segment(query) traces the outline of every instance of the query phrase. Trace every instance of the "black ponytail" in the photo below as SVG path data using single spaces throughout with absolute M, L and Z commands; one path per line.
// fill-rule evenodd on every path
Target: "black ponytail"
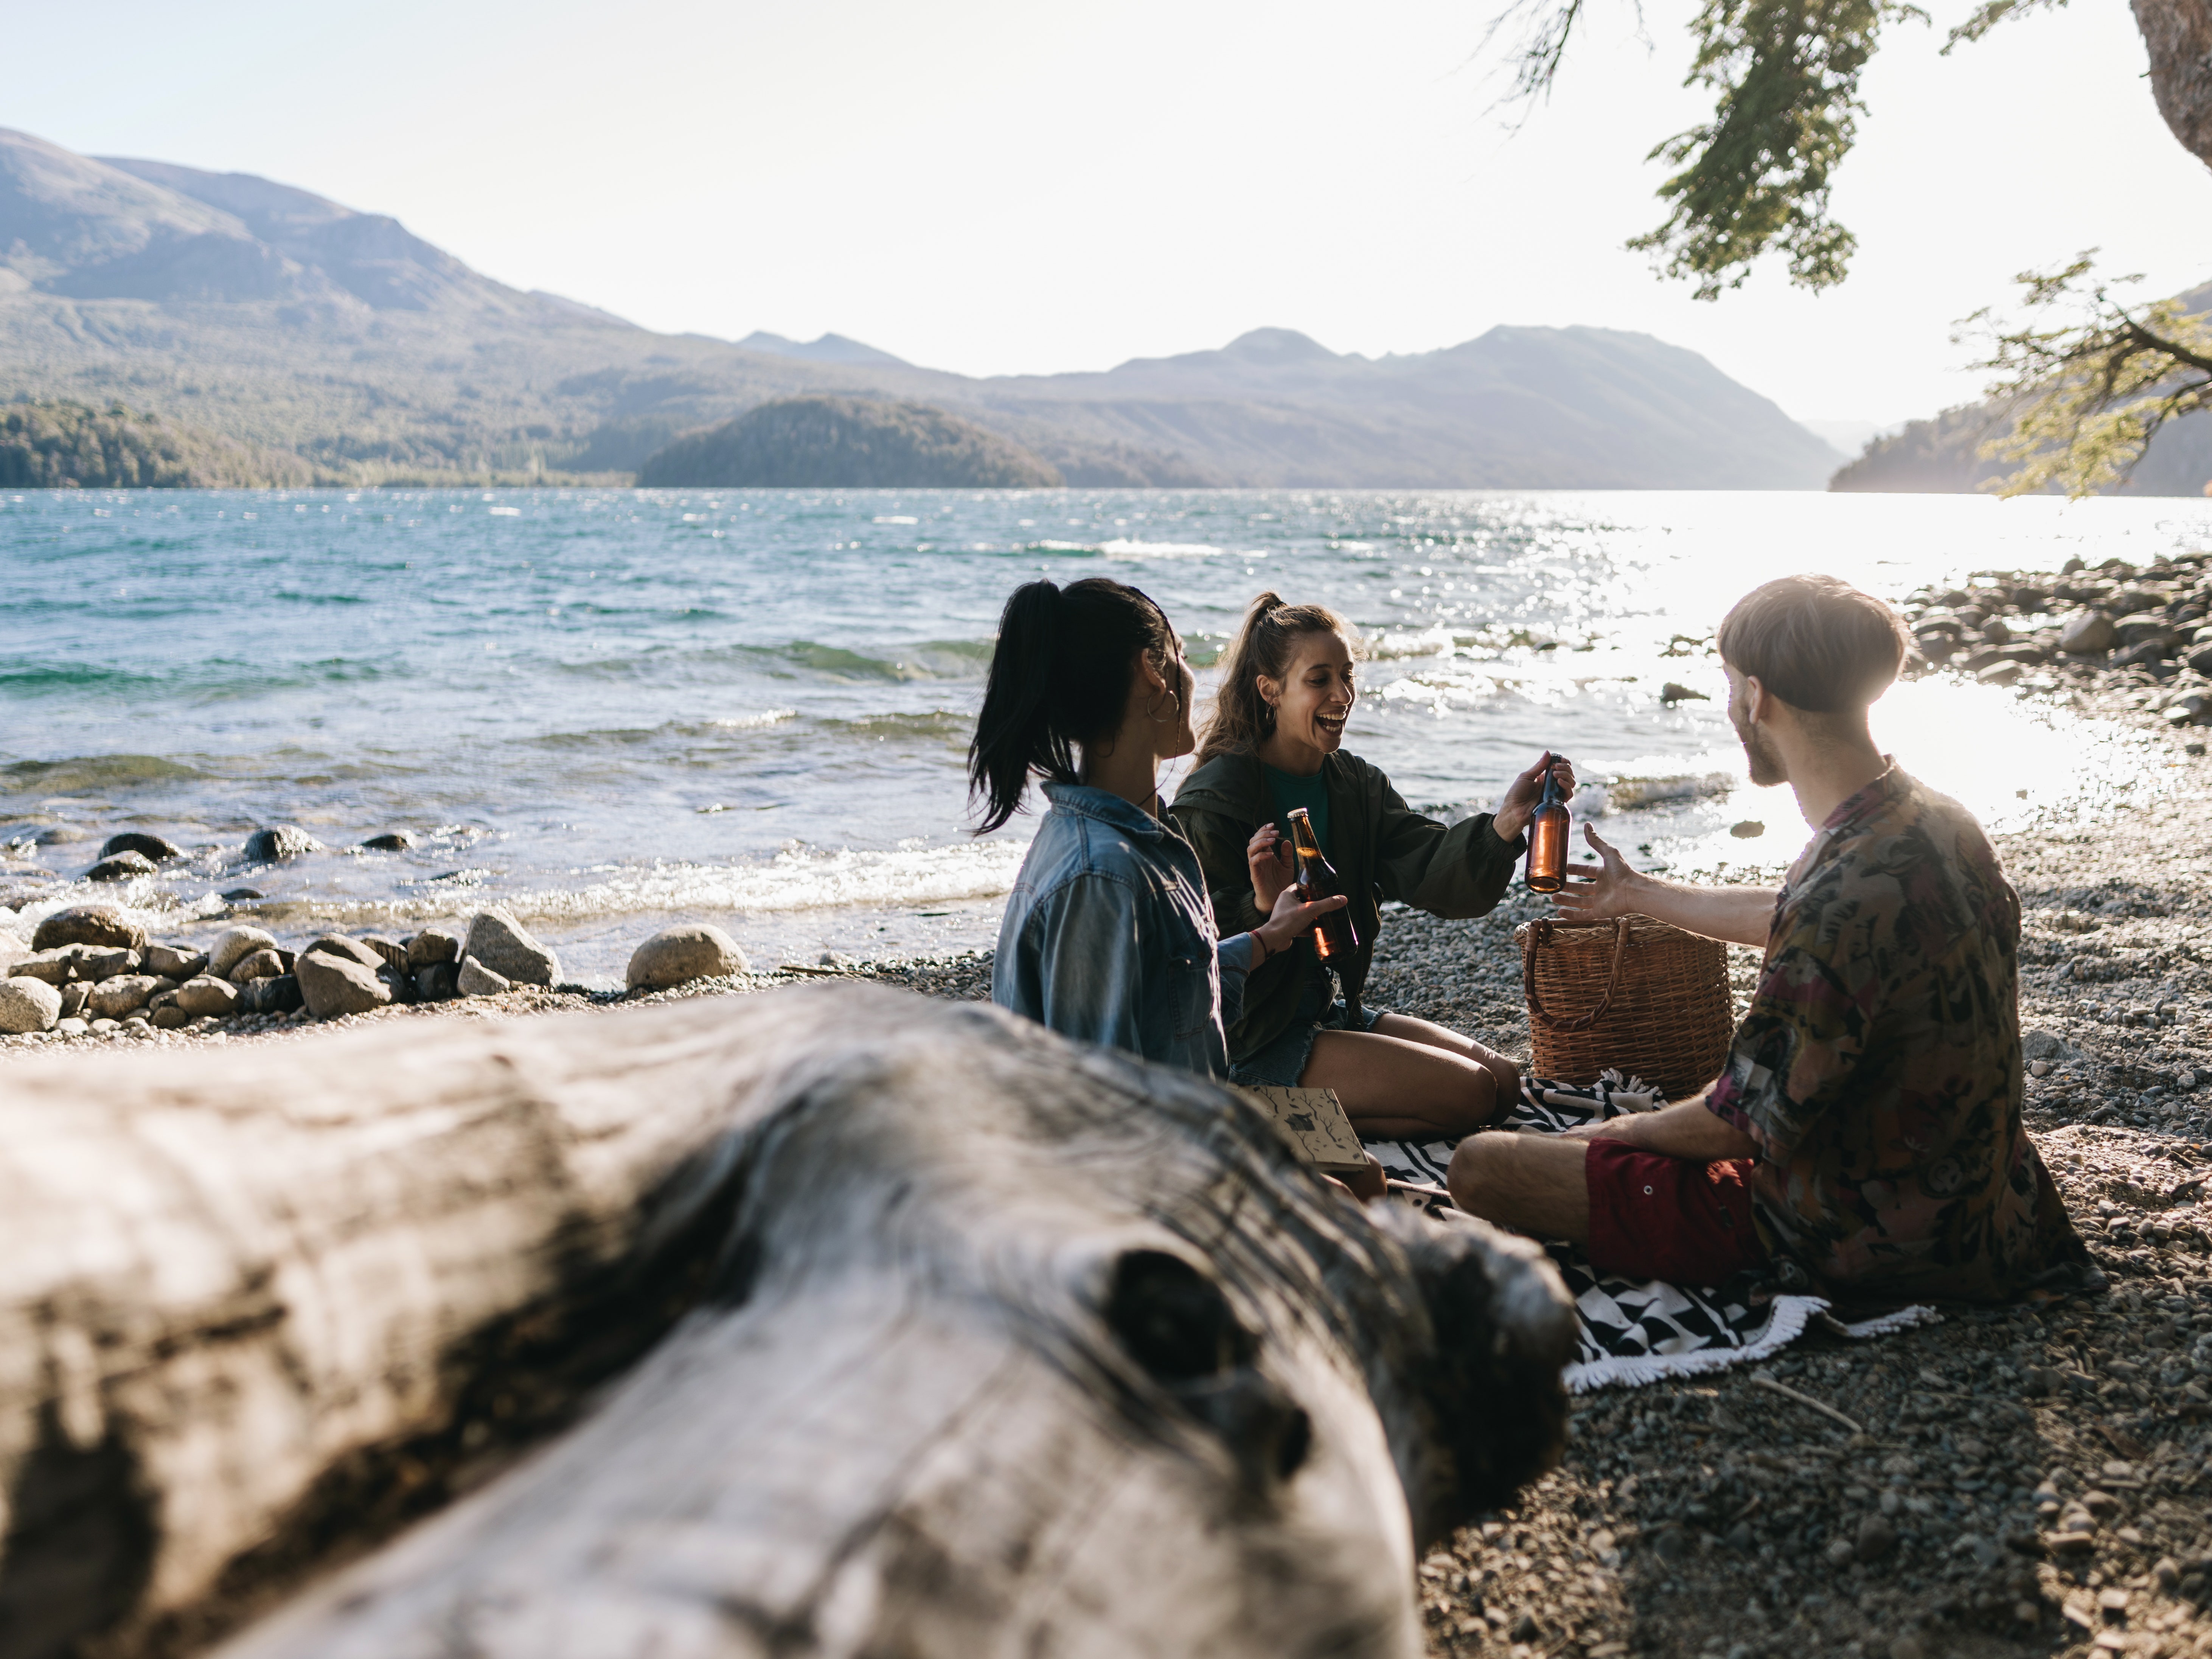
M 994 831 L 1020 810 L 1032 770 L 1055 782 L 1076 781 L 1073 744 L 1093 743 L 1115 732 L 1121 725 L 1139 653 L 1166 672 L 1180 645 L 1175 632 L 1158 606 L 1140 591 L 1107 578 L 1089 578 L 1060 588 L 1046 580 L 1018 587 L 1005 607 L 969 761 L 971 799 L 981 798 L 985 808 L 977 835 Z

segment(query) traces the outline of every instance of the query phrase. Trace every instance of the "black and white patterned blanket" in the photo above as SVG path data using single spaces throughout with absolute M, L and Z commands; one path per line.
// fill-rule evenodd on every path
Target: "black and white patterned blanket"
M 1838 1317 L 1796 1265 L 1784 1261 L 1715 1287 L 1692 1287 L 1597 1273 L 1577 1246 L 1553 1241 L 1546 1246 L 1577 1303 L 1581 1339 L 1578 1358 L 1565 1373 L 1570 1392 L 1582 1393 L 1612 1385 L 1634 1386 L 1758 1361 L 1791 1344 L 1813 1323 L 1846 1337 L 1863 1339 L 1934 1322 L 1940 1316 L 1931 1308 L 1913 1305 L 1850 1323 Z M 1665 1100 L 1638 1081 L 1609 1071 L 1599 1083 L 1584 1088 L 1530 1079 L 1523 1103 L 1507 1115 L 1502 1127 L 1524 1133 L 1558 1133 L 1592 1120 L 1656 1109 Z M 1366 1146 L 1395 1181 L 1443 1187 L 1453 1143 L 1372 1141 Z

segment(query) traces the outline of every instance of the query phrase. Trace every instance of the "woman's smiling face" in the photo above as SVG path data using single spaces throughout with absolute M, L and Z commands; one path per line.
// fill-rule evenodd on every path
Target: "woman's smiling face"
M 1334 631 L 1314 631 L 1300 635 L 1282 681 L 1261 676 L 1261 692 L 1276 711 L 1275 738 L 1278 742 L 1308 747 L 1323 756 L 1338 750 L 1357 695 L 1354 681 L 1356 667 L 1349 641 Z

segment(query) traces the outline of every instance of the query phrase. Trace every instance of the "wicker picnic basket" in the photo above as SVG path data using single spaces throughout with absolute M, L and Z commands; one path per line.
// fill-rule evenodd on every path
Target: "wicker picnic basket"
M 1716 1078 L 1728 1054 L 1734 1022 L 1725 945 L 1643 915 L 1597 922 L 1567 922 L 1547 918 L 1524 924 L 1515 932 L 1523 956 L 1523 977 L 1532 1042 L 1532 1074 L 1575 1085 L 1592 1083 L 1608 1067 L 1640 1078 L 1671 1099 L 1685 1098 Z

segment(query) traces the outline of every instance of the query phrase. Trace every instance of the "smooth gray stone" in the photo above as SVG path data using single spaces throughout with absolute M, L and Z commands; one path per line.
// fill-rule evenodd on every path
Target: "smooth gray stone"
M 229 977 L 237 965 L 257 951 L 276 948 L 277 942 L 274 935 L 262 929 L 250 927 L 240 927 L 228 929 L 218 936 L 209 949 L 208 971 L 216 976 Z
M 386 959 L 367 943 L 338 934 L 326 934 L 318 938 L 301 953 L 301 957 L 311 955 L 331 956 L 356 962 L 374 971 L 386 965 Z
M 82 906 L 58 912 L 40 921 L 31 943 L 34 951 L 43 951 L 65 945 L 81 945 L 139 950 L 148 942 L 144 929 L 129 921 L 112 906 Z
M 388 1006 L 392 1000 L 391 992 L 372 968 L 346 957 L 312 951 L 298 957 L 295 975 L 305 1004 L 318 1020 L 326 1020 Z
M 193 1018 L 207 1015 L 228 1016 L 238 1011 L 241 998 L 237 988 L 227 981 L 204 976 L 191 980 L 181 985 L 173 995 L 173 1004 Z
M 366 840 L 361 844 L 366 848 L 385 851 L 399 851 L 409 850 L 416 844 L 414 837 L 408 832 L 395 831 L 379 834 Z
M 283 861 L 323 850 L 321 844 L 298 826 L 283 824 L 258 830 L 248 838 L 244 848 L 244 859 L 250 863 L 271 863 Z
M 289 970 L 278 951 L 265 948 L 255 951 L 234 965 L 229 973 L 222 976 L 234 984 L 241 987 L 254 981 L 276 977 Z
M 0 981 L 0 1034 L 20 1035 L 52 1030 L 61 1018 L 62 999 L 58 988 L 39 979 L 12 977 Z
M 647 939 L 634 952 L 626 969 L 626 984 L 632 992 L 663 989 L 700 980 L 747 973 L 749 966 L 740 949 L 725 931 L 708 924 L 687 924 L 665 928 Z
M 101 847 L 100 857 L 104 860 L 125 852 L 136 853 L 157 864 L 173 861 L 184 856 L 182 849 L 165 838 L 143 832 L 122 832 L 110 837 Z
M 157 976 L 144 975 L 126 975 L 94 984 L 88 1000 L 88 1006 L 97 1018 L 119 1018 L 143 1006 L 155 994 L 168 987 Z
M 417 970 L 434 963 L 457 963 L 463 953 L 462 934 L 447 926 L 431 926 L 413 935 L 407 942 L 407 963 Z
M 143 953 L 144 964 L 148 970 L 168 977 L 187 981 L 207 970 L 210 965 L 208 953 L 163 945 L 149 945 Z
M 125 851 L 100 860 L 85 872 L 84 880 L 99 883 L 110 883 L 125 881 L 156 873 L 156 866 L 153 860 L 135 851 Z
M 473 957 L 483 967 L 513 982 L 550 988 L 559 981 L 558 956 L 535 939 L 503 907 L 480 912 L 471 918 L 465 948 L 465 956 Z
M 456 993 L 462 997 L 498 995 L 513 988 L 513 982 L 499 974 L 486 968 L 473 957 L 464 957 L 456 977 Z

